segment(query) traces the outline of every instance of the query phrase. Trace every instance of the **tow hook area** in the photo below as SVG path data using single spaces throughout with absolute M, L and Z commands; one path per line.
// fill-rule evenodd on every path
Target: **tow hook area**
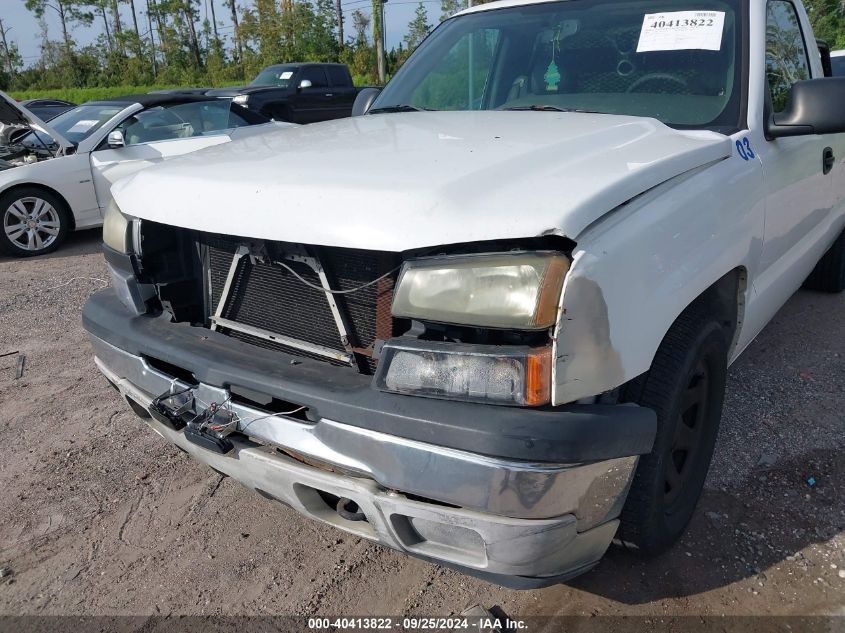
M 355 522 L 366 521 L 366 517 L 355 502 L 347 498 L 340 498 L 337 503 L 336 510 L 339 516 L 349 521 Z
M 222 408 L 224 404 L 213 403 L 206 405 L 194 397 L 191 387 L 174 393 L 166 392 L 153 400 L 149 410 L 152 417 L 174 431 L 183 431 L 187 440 L 200 447 L 220 454 L 226 454 L 232 451 L 235 446 L 226 438 L 237 429 L 237 417 L 232 411 Z

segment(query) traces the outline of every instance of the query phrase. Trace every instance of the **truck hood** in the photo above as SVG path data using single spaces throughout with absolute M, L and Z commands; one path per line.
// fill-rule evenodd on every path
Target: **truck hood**
M 590 223 L 639 194 L 685 172 L 730 156 L 731 144 L 727 137 L 710 131 L 680 132 L 649 118 L 554 112 L 424 112 L 363 116 L 269 133 L 201 151 L 140 173 L 115 185 L 112 191 L 123 212 L 143 219 L 221 234 L 332 246 L 398 251 L 445 244 L 555 234 L 576 238 Z
M 42 132 L 55 140 L 58 145 L 62 148 L 63 152 L 73 147 L 73 144 L 66 139 L 19 103 L 0 90 L 0 124 L 30 127 Z

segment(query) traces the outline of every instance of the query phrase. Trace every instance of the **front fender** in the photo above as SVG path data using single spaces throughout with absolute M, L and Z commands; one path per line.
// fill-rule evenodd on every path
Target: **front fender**
M 555 338 L 554 404 L 561 404 L 598 395 L 624 384 L 648 370 L 660 344 L 673 322 L 697 297 L 726 274 L 740 266 L 747 269 L 750 283 L 757 269 L 762 246 L 764 219 L 764 204 L 761 164 L 735 156 L 677 177 L 632 200 L 587 229 L 576 240 L 572 265 L 565 281 Z

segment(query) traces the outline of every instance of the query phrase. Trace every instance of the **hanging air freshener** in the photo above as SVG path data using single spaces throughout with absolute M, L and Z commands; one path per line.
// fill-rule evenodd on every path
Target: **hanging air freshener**
M 554 60 L 549 65 L 545 74 L 544 78 L 546 85 L 546 90 L 550 92 L 557 92 L 561 77 L 558 66 Z
M 548 92 L 557 92 L 562 77 L 560 73 L 559 68 L 556 62 L 556 55 L 560 48 L 560 29 L 559 27 L 552 41 L 552 58 L 544 76 L 545 85 Z

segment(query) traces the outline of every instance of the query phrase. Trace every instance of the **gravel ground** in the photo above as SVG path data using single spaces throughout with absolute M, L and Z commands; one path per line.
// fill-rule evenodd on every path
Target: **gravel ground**
M 301 517 L 194 462 L 150 432 L 97 373 L 78 314 L 88 295 L 108 283 L 97 231 L 77 234 L 57 254 L 36 260 L 0 259 L 0 353 L 18 351 L 26 355 L 25 376 L 15 381 L 15 356 L 0 357 L 0 441 L 7 448 L 0 474 L 0 613 L 74 615 L 291 614 L 301 615 L 454 614 L 475 603 L 499 607 L 512 617 L 543 615 L 645 615 L 657 617 L 757 614 L 798 615 L 845 615 L 845 432 L 845 297 L 798 292 L 732 369 L 720 440 L 704 497 L 684 539 L 665 555 L 646 562 L 614 547 L 595 570 L 568 584 L 531 592 L 510 591 L 392 552 Z

